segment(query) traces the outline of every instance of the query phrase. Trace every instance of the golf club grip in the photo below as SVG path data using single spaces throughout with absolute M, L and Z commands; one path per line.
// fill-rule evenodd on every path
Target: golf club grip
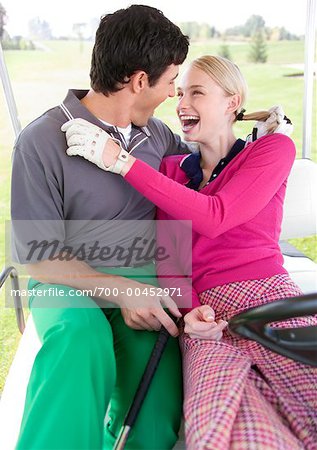
M 136 392 L 131 406 L 125 418 L 124 425 L 132 427 L 136 419 L 150 385 L 152 379 L 157 368 L 166 345 L 168 341 L 170 335 L 168 331 L 162 326 L 158 336 L 157 340 L 153 349 L 149 360 L 145 369 L 141 380 L 138 388 Z

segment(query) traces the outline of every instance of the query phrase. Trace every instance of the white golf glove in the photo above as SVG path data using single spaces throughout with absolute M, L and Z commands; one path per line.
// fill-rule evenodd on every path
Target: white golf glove
M 253 131 L 246 139 L 247 143 L 253 142 L 257 139 L 268 134 L 279 133 L 289 136 L 293 133 L 293 126 L 290 120 L 285 115 L 283 110 L 281 106 L 275 106 L 269 109 L 270 115 L 266 121 L 257 121 L 253 129 Z M 273 132 L 273 133 L 269 131 L 271 124 L 277 122 L 278 124 L 277 128 Z
M 61 131 L 66 132 L 66 137 L 68 148 L 66 152 L 68 156 L 80 156 L 95 164 L 103 170 L 115 173 L 120 174 L 124 164 L 128 159 L 129 153 L 122 149 L 120 141 L 111 137 L 108 133 L 97 126 L 81 118 L 77 118 L 68 121 L 61 126 Z M 115 163 L 106 168 L 103 162 L 103 152 L 107 142 L 110 138 L 120 146 L 120 152 Z

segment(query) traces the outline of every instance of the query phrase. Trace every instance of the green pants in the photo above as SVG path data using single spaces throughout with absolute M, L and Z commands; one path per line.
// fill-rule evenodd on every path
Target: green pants
M 17 445 L 17 450 L 76 449 L 112 449 L 157 337 L 157 332 L 141 331 L 134 330 L 125 325 L 119 308 L 99 309 L 91 298 L 87 296 L 73 297 L 74 290 L 64 285 L 45 285 L 30 279 L 29 289 L 34 289 L 35 294 L 30 300 L 30 306 L 37 331 L 43 345 L 36 357 L 29 382 L 20 433 Z M 175 444 L 180 423 L 182 404 L 182 382 L 180 354 L 177 339 L 170 338 L 135 425 L 126 444 L 126 449 L 171 449 Z M 155 280 L 147 277 L 148 266 L 136 269 L 111 270 L 114 273 L 129 277 L 148 284 L 155 284 Z M 44 306 L 48 299 L 42 293 L 53 287 L 60 289 L 55 299 L 50 292 L 49 305 L 54 301 L 55 308 Z M 106 411 L 109 418 L 105 423 Z

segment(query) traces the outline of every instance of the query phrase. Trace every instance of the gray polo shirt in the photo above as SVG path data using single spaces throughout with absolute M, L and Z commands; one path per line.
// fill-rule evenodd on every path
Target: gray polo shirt
M 82 158 L 67 156 L 65 135 L 60 129 L 61 125 L 69 119 L 68 114 L 85 119 L 105 129 L 105 125 L 89 112 L 80 102 L 87 92 L 70 90 L 61 107 L 54 107 L 35 120 L 22 131 L 15 145 L 13 161 L 11 211 L 13 226 L 13 256 L 16 261 L 22 263 L 34 262 L 36 253 L 30 258 L 30 241 L 58 241 L 58 249 L 69 244 L 72 252 L 84 243 L 86 247 L 81 253 L 83 259 L 94 267 L 98 266 L 127 265 L 119 263 L 117 258 L 98 258 L 98 252 L 94 254 L 94 259 L 87 260 L 87 249 L 97 241 L 102 246 L 127 246 L 138 236 L 150 240 L 153 236 L 153 228 L 149 221 L 155 217 L 155 207 L 120 176 L 106 172 Z M 166 125 L 156 118 L 151 118 L 145 128 L 134 127 L 132 131 L 144 134 L 144 139 L 133 151 L 133 155 L 158 170 L 163 156 L 173 154 L 188 153 L 188 147 Z M 137 225 L 122 221 L 146 221 Z M 136 263 L 132 259 L 128 265 Z

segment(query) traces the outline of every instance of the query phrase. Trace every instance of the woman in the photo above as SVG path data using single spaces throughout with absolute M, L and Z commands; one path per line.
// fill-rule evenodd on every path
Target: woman
M 179 99 L 177 111 L 186 141 L 199 143 L 200 152 L 192 155 L 168 157 L 162 162 L 161 174 L 108 141 L 105 152 L 106 134 L 96 135 L 89 145 L 82 137 L 93 129 L 82 122 L 66 124 L 70 156 L 80 154 L 103 168 L 120 174 L 140 192 L 158 206 L 159 219 L 174 219 L 191 220 L 193 229 L 192 269 L 193 277 L 193 305 L 184 315 L 185 331 L 181 338 L 184 371 L 185 397 L 184 407 L 186 440 L 188 449 L 264 448 L 283 449 L 317 448 L 317 429 L 316 370 L 274 354 L 257 343 L 231 336 L 225 328 L 227 319 L 248 308 L 301 293 L 282 266 L 283 260 L 278 243 L 281 226 L 283 203 L 287 179 L 295 157 L 295 146 L 289 138 L 279 133 L 278 114 L 257 114 L 245 116 L 242 109 L 246 95 L 246 84 L 238 68 L 231 61 L 215 56 L 205 56 L 193 61 L 183 78 L 178 93 Z M 235 137 L 233 127 L 235 120 L 265 120 L 269 118 L 270 134 L 246 143 Z M 171 247 L 177 240 L 173 235 L 169 241 L 165 236 L 164 244 Z M 160 263 L 159 273 L 166 274 L 169 268 Z M 306 324 L 305 320 L 292 320 L 292 326 Z

